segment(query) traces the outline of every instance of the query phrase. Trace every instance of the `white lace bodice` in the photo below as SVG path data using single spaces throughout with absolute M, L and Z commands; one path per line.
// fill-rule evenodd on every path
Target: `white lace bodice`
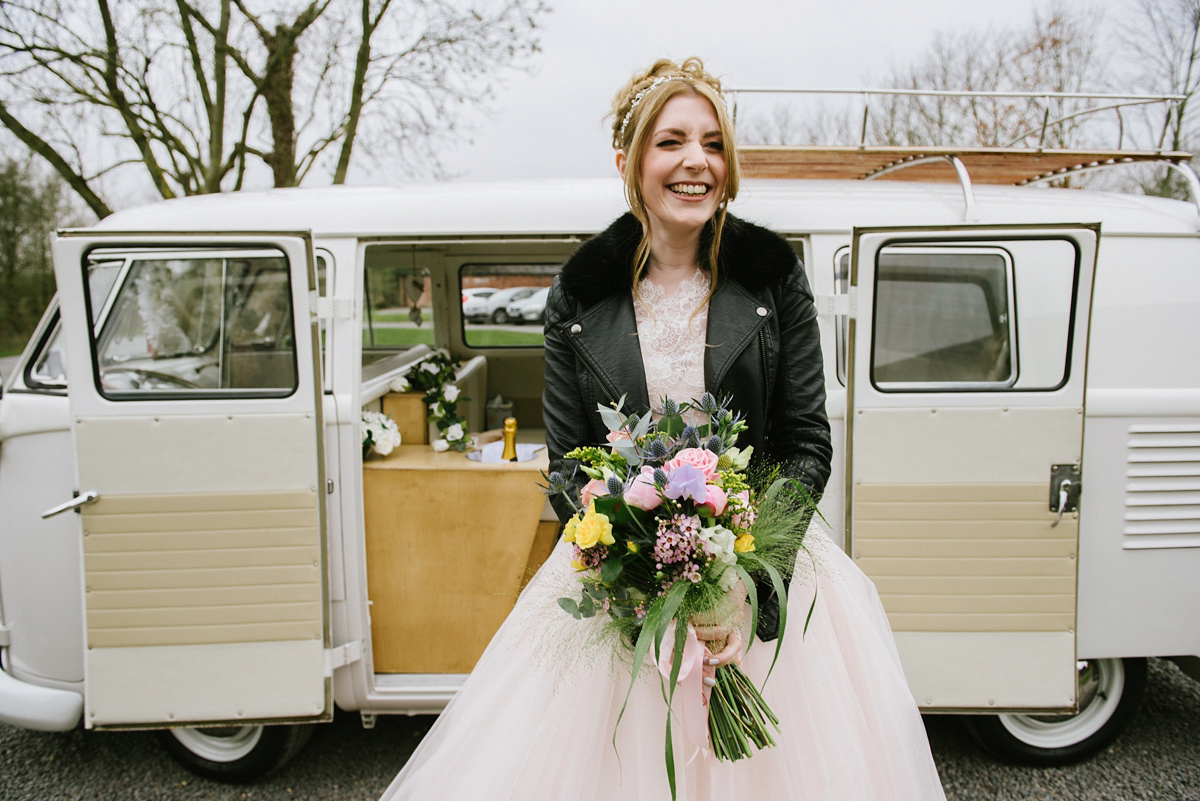
M 698 397 L 705 391 L 704 372 L 704 354 L 707 328 L 709 279 L 706 273 L 699 272 L 682 281 L 671 295 L 646 277 L 639 284 L 640 293 L 634 292 L 634 303 L 639 340 L 650 403 L 658 416 L 664 396 L 681 403 Z

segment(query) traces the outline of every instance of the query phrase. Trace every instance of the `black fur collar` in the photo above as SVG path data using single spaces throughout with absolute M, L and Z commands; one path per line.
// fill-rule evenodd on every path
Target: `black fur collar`
M 642 232 L 641 225 L 632 213 L 626 212 L 605 230 L 582 244 L 562 268 L 561 279 L 563 288 L 586 308 L 613 294 L 630 291 L 632 287 L 632 263 Z M 779 282 L 789 273 L 796 263 L 796 254 L 784 239 L 768 229 L 728 214 L 724 231 L 718 271 L 719 281 L 734 280 L 753 292 Z M 700 248 L 705 250 L 710 233 L 707 227 Z

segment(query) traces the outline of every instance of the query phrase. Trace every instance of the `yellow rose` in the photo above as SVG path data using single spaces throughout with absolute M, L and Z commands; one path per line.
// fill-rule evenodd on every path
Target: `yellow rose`
M 562 538 L 564 542 L 575 542 L 575 531 L 580 519 L 580 515 L 577 515 L 568 520 L 564 527 Z
M 590 504 L 582 520 L 578 523 L 573 532 L 575 542 L 581 549 L 590 549 L 598 543 L 606 545 L 611 545 L 615 543 L 612 533 L 612 527 L 607 516 L 596 512 L 593 504 Z
M 745 553 L 755 551 L 754 539 L 753 535 L 749 533 L 745 533 L 736 539 L 734 543 L 734 550 L 738 553 Z
M 580 572 L 587 570 L 587 566 L 577 559 L 573 559 L 570 564 L 570 565 L 575 571 Z
M 627 549 L 632 553 L 639 553 L 640 549 L 636 542 L 631 541 L 627 541 Z

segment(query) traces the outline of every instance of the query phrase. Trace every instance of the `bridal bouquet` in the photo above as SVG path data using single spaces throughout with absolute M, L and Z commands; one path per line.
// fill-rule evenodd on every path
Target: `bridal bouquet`
M 752 682 L 735 662 L 717 668 L 711 690 L 700 681 L 704 662 L 709 657 L 690 624 L 696 622 L 737 630 L 743 607 L 743 594 L 749 590 L 751 632 L 758 616 L 754 579 L 771 583 L 780 600 L 780 630 L 776 658 L 786 622 L 786 595 L 783 576 L 790 574 L 812 510 L 810 498 L 785 479 L 766 476 L 752 482 L 746 471 L 752 448 L 738 449 L 734 443 L 747 424 L 707 392 L 700 399 L 681 404 L 665 398 L 661 419 L 623 415 L 621 401 L 614 408 L 598 407 L 609 432 L 609 447 L 583 447 L 564 455 L 576 460 L 589 478 L 577 505 L 569 490 L 570 478 L 554 472 L 547 477 L 546 492 L 564 494 L 577 511 L 564 528 L 563 539 L 574 544 L 573 566 L 580 576 L 580 595 L 558 600 L 563 609 L 578 619 L 603 613 L 632 648 L 634 668 L 643 664 L 651 649 L 668 684 L 664 694 L 670 707 L 677 684 L 683 688 L 683 725 L 695 745 L 710 746 L 718 760 L 738 760 L 775 743 L 771 731 L 780 723 Z M 675 789 L 670 713 L 667 717 L 666 765 L 673 796 Z M 707 732 L 701 717 L 698 731 L 695 711 L 707 701 Z M 685 425 L 684 415 L 707 422 Z

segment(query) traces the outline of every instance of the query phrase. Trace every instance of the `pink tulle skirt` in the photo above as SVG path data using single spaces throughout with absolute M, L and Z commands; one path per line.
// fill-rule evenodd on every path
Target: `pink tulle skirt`
M 648 663 L 640 672 L 613 744 L 613 731 L 630 683 L 629 657 L 611 639 L 601 617 L 577 622 L 559 608 L 557 597 L 578 595 L 577 580 L 569 566 L 570 546 L 560 545 L 530 583 L 469 678 L 382 797 L 390 800 L 451 801 L 664 801 L 670 797 L 664 759 L 665 706 L 658 672 Z M 873 584 L 827 536 L 813 529 L 806 540 L 811 556 L 801 553 L 789 600 L 788 632 L 763 694 L 781 722 L 775 746 L 733 763 L 720 762 L 694 748 L 676 719 L 672 727 L 679 801 L 720 799 L 860 801 L 944 799 L 919 712 L 905 681 L 891 631 Z M 743 670 L 760 686 L 773 658 L 776 644 L 756 641 L 742 661 Z M 806 635 L 801 633 L 816 587 L 816 605 Z

